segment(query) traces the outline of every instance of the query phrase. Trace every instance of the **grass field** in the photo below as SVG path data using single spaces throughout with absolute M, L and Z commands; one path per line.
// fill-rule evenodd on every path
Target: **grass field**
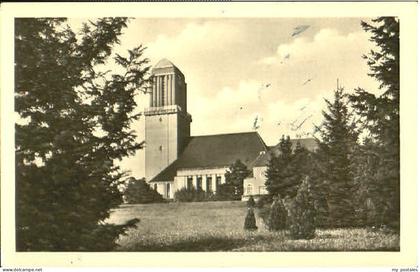
M 195 203 L 180 203 L 133 205 L 124 205 L 113 211 L 109 220 L 110 223 L 121 223 L 133 218 L 139 218 L 138 228 L 130 230 L 127 236 L 122 236 L 118 242 L 120 246 L 117 250 L 126 251 L 399 251 L 399 234 L 387 234 L 369 231 L 365 229 L 340 229 L 316 230 L 316 239 L 308 240 L 291 240 L 285 232 L 270 232 L 266 230 L 262 221 L 257 217 L 258 230 L 254 232 L 243 231 L 243 224 L 247 209 L 245 202 L 199 202 Z

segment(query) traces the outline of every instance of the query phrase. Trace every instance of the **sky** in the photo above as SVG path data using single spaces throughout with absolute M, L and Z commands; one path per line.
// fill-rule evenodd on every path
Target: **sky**
M 360 87 L 374 93 L 379 93 L 379 83 L 368 75 L 369 69 L 362 56 L 375 47 L 369 40 L 369 35 L 360 26 L 361 19 L 367 22 L 370 18 L 197 18 L 191 19 L 137 18 L 131 20 L 121 37 L 121 44 L 114 50 L 121 54 L 141 44 L 147 47 L 145 57 L 149 58 L 151 67 L 161 59 L 166 58 L 172 62 L 182 71 L 186 78 L 188 111 L 192 115 L 191 136 L 254 131 L 253 124 L 257 117 L 259 126 L 257 130 L 267 145 L 277 144 L 282 135 L 288 135 L 292 138 L 306 137 L 313 132 L 314 124 L 322 123 L 322 111 L 326 105 L 324 99 L 331 99 L 334 91 L 337 87 L 337 79 L 346 92 L 353 92 L 355 88 Z M 121 166 L 138 178 L 144 177 L 144 150 L 139 150 L 136 155 L 122 161 Z M 149 106 L 149 97 L 140 94 L 136 99 L 139 113 Z M 139 141 L 144 140 L 144 117 L 132 125 L 137 132 Z M 300 26 L 309 26 L 305 31 L 293 36 L 294 29 Z

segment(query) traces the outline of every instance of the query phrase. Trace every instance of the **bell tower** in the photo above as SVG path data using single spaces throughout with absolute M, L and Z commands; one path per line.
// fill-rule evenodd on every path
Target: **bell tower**
M 187 111 L 187 86 L 184 75 L 175 65 L 166 59 L 161 59 L 152 70 L 152 84 L 149 108 L 145 108 L 145 134 L 146 148 L 145 161 L 146 181 L 149 181 L 158 174 L 170 164 L 177 159 L 184 149 L 190 135 L 190 130 L 191 116 Z

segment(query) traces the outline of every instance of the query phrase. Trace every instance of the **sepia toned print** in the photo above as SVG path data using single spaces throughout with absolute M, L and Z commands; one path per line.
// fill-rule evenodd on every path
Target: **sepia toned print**
M 381 267 L 395 271 L 413 268 L 416 263 L 416 174 L 415 57 L 415 3 L 126 3 L 80 4 L 6 4 L 2 5 L 1 27 L 1 89 L 2 265 L 13 270 L 31 267 L 143 267 L 283 267 Z M 375 160 L 376 155 L 386 156 L 374 120 L 368 123 L 363 114 L 372 104 L 352 98 L 359 94 L 367 99 L 381 96 L 386 90 L 374 76 L 368 58 L 380 49 L 372 39 L 373 33 L 362 26 L 361 21 L 378 26 L 373 20 L 380 17 L 394 18 L 398 24 L 399 105 L 398 110 L 400 130 L 399 148 L 399 220 L 392 222 L 394 197 L 388 187 L 375 187 L 381 178 L 373 166 L 392 168 L 390 160 Z M 181 115 L 184 105 L 171 113 L 165 107 L 151 105 L 155 75 L 171 77 L 170 71 L 156 75 L 157 63 L 166 59 L 182 73 L 186 92 L 185 112 L 191 116 L 189 137 L 159 134 L 161 139 L 148 137 L 155 127 L 146 129 L 147 118 Z M 350 156 L 340 156 L 345 150 L 329 152 L 327 115 L 337 116 L 336 97 L 347 107 L 349 135 Z M 30 21 L 28 31 L 18 31 L 17 20 L 35 20 L 64 20 L 53 24 L 54 31 L 36 31 L 40 24 Z M 146 175 L 147 149 L 153 149 L 159 172 L 153 178 Z M 173 162 L 158 161 L 159 156 L 166 159 L 174 146 L 183 146 Z M 157 119 L 156 131 L 169 131 L 182 123 L 164 124 Z M 351 167 L 333 168 L 334 164 L 345 165 L 343 158 L 348 158 Z M 164 140 L 186 138 L 180 145 Z M 352 181 L 333 178 L 347 173 Z M 222 166 L 224 160 L 229 161 L 221 174 L 216 173 Z M 83 32 L 83 22 L 90 27 Z M 267 151 L 259 153 L 262 144 Z M 254 136 L 264 144 L 254 142 Z
M 180 19 L 172 21 L 166 32 L 150 31 L 170 23 L 165 19 L 130 19 L 115 17 L 84 20 L 54 18 L 15 18 L 15 110 L 20 115 L 16 127 L 16 250 L 21 251 L 399 251 L 400 206 L 399 119 L 399 17 L 321 19 Z M 213 46 L 190 52 L 177 52 L 185 44 L 185 35 L 194 48 L 204 41 Z M 168 59 L 168 54 L 180 62 L 187 72 Z M 280 29 L 260 30 L 272 24 L 284 26 Z M 130 34 L 143 31 L 146 42 Z M 219 42 L 221 33 L 232 34 Z M 137 45 L 128 49 L 134 39 Z
M 132 19 L 113 17 L 86 20 L 57 18 L 15 18 L 15 110 L 19 116 L 16 126 L 16 251 L 400 251 L 400 149 L 399 130 L 400 73 L 399 69 L 400 21 L 399 17 L 350 18 L 172 19 Z

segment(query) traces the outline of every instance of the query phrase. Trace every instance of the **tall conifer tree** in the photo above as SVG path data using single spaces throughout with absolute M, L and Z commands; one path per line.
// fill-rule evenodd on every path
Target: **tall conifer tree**
M 109 62 L 113 47 L 119 43 L 119 37 L 127 23 L 127 18 L 101 18 L 94 22 L 85 23 L 78 37 L 66 24 L 66 19 L 36 18 L 19 18 L 15 22 L 15 110 L 23 121 L 16 125 L 16 246 L 18 251 L 97 251 L 112 250 L 116 245 L 116 239 L 129 227 L 135 225 L 136 219 L 119 226 L 106 223 L 110 210 L 120 204 L 122 200 L 118 187 L 126 174 L 114 163 L 142 147 L 135 139 L 136 135 L 129 126 L 139 115 L 134 112 L 136 105 L 134 98 L 136 93 L 144 88 L 147 81 L 148 60 L 142 57 L 144 48 L 140 46 L 128 52 L 128 58 L 116 54 L 113 61 L 121 70 L 122 74 L 101 72 L 100 66 Z
M 378 161 L 367 172 L 373 178 L 369 184 L 370 191 L 369 196 L 375 206 L 377 219 L 375 221 L 379 224 L 385 224 L 399 229 L 400 201 L 400 140 L 399 136 L 400 130 L 399 102 L 400 90 L 399 23 L 399 19 L 395 17 L 379 17 L 370 23 L 361 22 L 363 29 L 371 34 L 371 40 L 377 47 L 364 56 L 371 71 L 370 76 L 378 80 L 383 93 L 379 97 L 360 88 L 350 98 L 359 115 L 363 117 L 364 128 L 370 133 L 369 137 L 375 145 L 369 152 L 373 160 Z
M 292 159 L 292 144 L 289 136 L 286 137 L 282 136 L 279 145 L 279 153 L 277 154 L 273 151 L 271 155 L 266 173 L 266 177 L 267 179 L 265 183 L 267 189 L 270 195 L 279 195 L 282 199 L 287 193 L 289 187 L 287 183 L 287 178 L 291 175 L 290 170 L 288 167 Z
M 356 129 L 347 108 L 343 89 L 337 89 L 334 94 L 334 101 L 332 102 L 325 100 L 327 104 L 327 111 L 323 111 L 324 120 L 320 128 L 321 140 L 319 144 L 320 150 L 320 158 L 322 158 L 321 169 L 328 185 L 328 191 L 326 196 L 329 209 L 329 226 L 349 226 L 353 224 L 354 217 L 353 196 L 354 184 L 352 168 L 352 153 L 357 143 L 357 136 Z

